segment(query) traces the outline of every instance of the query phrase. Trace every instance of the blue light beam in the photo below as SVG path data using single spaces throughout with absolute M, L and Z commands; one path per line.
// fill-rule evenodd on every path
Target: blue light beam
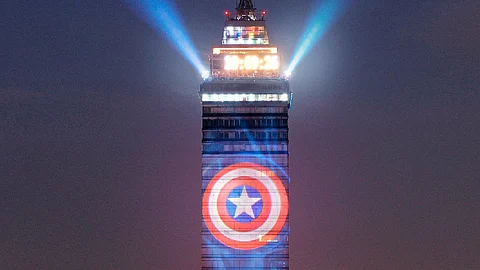
M 311 14 L 301 39 L 295 50 L 294 56 L 288 68 L 284 73 L 289 76 L 300 62 L 310 51 L 319 40 L 326 34 L 329 29 L 341 16 L 347 8 L 350 1 L 348 0 L 325 0 L 315 6 Z
M 180 15 L 174 5 L 168 0 L 124 0 L 128 5 L 132 9 L 153 28 L 166 36 L 173 47 L 179 51 L 193 66 L 203 78 L 208 71 L 203 65 L 195 47 L 191 41 Z

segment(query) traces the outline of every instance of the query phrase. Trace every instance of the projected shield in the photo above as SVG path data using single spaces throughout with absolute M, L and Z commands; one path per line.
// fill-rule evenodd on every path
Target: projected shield
M 236 249 L 248 250 L 259 248 L 275 240 L 285 223 L 288 212 L 288 197 L 284 186 L 276 174 L 270 169 L 254 163 L 242 162 L 224 168 L 213 177 L 206 188 L 203 199 L 203 216 L 207 227 L 215 238 L 226 246 Z

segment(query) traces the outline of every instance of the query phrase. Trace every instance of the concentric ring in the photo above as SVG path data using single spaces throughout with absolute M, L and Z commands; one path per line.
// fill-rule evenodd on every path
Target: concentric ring
M 275 173 L 269 169 L 257 164 L 246 162 L 242 162 L 226 167 L 216 174 L 209 183 L 205 191 L 203 199 L 202 208 L 203 216 L 206 224 L 211 233 L 222 243 L 232 248 L 245 250 L 257 248 L 267 244 L 269 240 L 273 240 L 278 234 L 284 226 L 288 212 L 288 196 L 284 186 L 281 181 Z M 229 193 L 235 188 L 244 185 L 251 186 L 258 190 L 262 197 L 263 203 L 263 207 L 259 216 L 249 223 L 243 223 L 237 222 L 229 216 L 226 210 L 226 200 Z

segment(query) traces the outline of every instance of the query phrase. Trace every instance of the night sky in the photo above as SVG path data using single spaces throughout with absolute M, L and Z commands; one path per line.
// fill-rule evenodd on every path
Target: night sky
M 198 92 L 201 79 L 198 73 L 164 37 L 141 19 L 121 1 L 5 1 L 0 9 L 0 269 L 198 269 L 200 264 L 201 220 L 201 110 Z M 480 0 L 379 1 L 358 1 L 351 6 L 294 71 L 291 81 L 294 99 L 290 117 L 290 211 L 291 225 L 290 252 L 292 269 L 480 269 Z M 210 1 L 175 1 L 205 65 L 212 46 L 219 44 L 224 20 L 223 11 L 234 7 L 234 0 Z M 257 0 L 257 8 L 267 8 L 270 41 L 279 46 L 286 64 L 291 59 L 312 5 L 312 1 Z

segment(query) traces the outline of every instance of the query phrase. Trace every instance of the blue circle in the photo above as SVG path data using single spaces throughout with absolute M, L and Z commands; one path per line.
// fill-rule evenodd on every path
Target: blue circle
M 244 187 L 245 187 L 247 193 L 249 198 L 262 198 L 260 193 L 254 188 L 250 186 L 244 185 L 246 186 L 239 186 L 233 189 L 228 196 L 226 201 L 226 205 L 227 211 L 231 218 L 238 222 L 244 223 L 248 223 L 254 220 L 259 216 L 261 212 L 263 207 L 263 203 L 261 199 L 251 206 L 254 214 L 254 218 L 244 212 L 235 218 L 235 215 L 237 206 L 228 199 L 231 198 L 240 198 Z

